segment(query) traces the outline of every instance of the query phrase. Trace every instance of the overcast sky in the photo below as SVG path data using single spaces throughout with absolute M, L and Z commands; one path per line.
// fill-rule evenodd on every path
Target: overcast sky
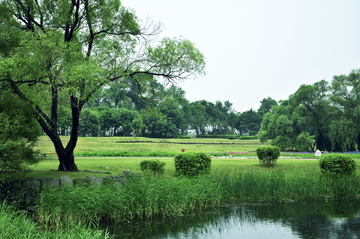
M 360 0 L 220 0 L 121 0 L 124 6 L 134 9 L 140 19 L 146 19 L 147 16 L 164 24 L 165 28 L 161 35 L 169 37 L 181 36 L 192 41 L 199 50 L 204 54 L 206 62 L 206 75 L 177 84 L 186 91 L 186 98 L 191 101 L 204 99 L 212 102 L 229 100 L 233 105 L 233 109 L 239 112 L 247 111 L 251 108 L 257 110 L 262 99 L 269 96 L 276 100 L 287 99 L 289 95 L 295 92 L 301 84 L 312 84 L 323 79 L 331 82 L 333 75 L 349 74 L 352 69 L 360 68 Z

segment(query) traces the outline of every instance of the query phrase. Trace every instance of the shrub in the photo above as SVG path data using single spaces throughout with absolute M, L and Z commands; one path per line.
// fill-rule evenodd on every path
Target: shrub
M 191 136 L 188 136 L 182 135 L 181 134 L 180 139 L 191 139 Z
M 320 167 L 321 172 L 325 175 L 337 177 L 347 175 L 352 175 L 355 173 L 356 167 L 356 163 L 354 159 L 349 156 L 345 155 L 323 155 L 320 159 L 319 165 Z
M 228 137 L 229 140 L 233 140 L 239 138 L 235 135 L 232 135 Z
M 241 135 L 241 137 L 240 135 L 238 139 L 241 140 L 253 140 L 259 138 L 256 136 L 245 136 Z
M 35 144 L 40 134 L 40 126 L 36 121 L 30 106 L 28 104 L 24 103 L 17 97 L 8 92 L 4 92 L 3 99 L 1 101 L 1 97 L 3 93 L 2 90 L 0 94 L 0 170 L 22 170 L 28 165 L 34 164 L 39 162 L 37 155 L 39 153 L 33 150 Z
M 197 176 L 195 175 L 210 173 L 211 165 L 211 158 L 208 154 L 202 153 L 184 153 L 177 155 L 175 158 L 175 175 L 178 176 L 182 175 L 189 176 Z
M 257 156 L 259 159 L 260 165 L 266 166 L 268 167 L 273 166 L 275 165 L 280 154 L 280 148 L 276 146 L 264 146 L 262 147 L 258 147 L 256 150 Z
M 145 172 L 146 171 L 152 171 L 154 173 L 164 173 L 164 169 L 165 163 L 158 160 L 145 160 L 140 163 L 140 165 L 141 171 Z

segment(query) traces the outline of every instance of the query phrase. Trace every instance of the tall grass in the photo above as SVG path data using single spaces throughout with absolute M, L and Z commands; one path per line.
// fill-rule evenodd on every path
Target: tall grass
M 129 220 L 136 218 L 148 218 L 156 216 L 181 216 L 189 212 L 204 210 L 212 205 L 219 204 L 222 198 L 222 190 L 218 182 L 206 176 L 194 178 L 180 178 L 176 179 L 170 178 L 148 178 L 145 180 L 140 179 L 132 181 L 120 187 L 111 183 L 107 183 L 101 187 L 61 187 L 44 191 L 39 200 L 39 210 L 37 211 L 36 220 L 41 223 L 57 224 L 60 223 L 75 223 L 98 222 L 103 219 L 110 219 L 114 221 Z
M 148 177 L 144 179 L 137 179 L 121 186 L 108 182 L 101 187 L 89 187 L 77 186 L 73 188 L 63 187 L 49 189 L 41 194 L 39 201 L 39 207 L 34 218 L 39 222 L 48 226 L 62 224 L 66 225 L 75 224 L 97 223 L 102 220 L 121 221 L 127 221 L 137 218 L 144 218 L 178 216 L 197 211 L 205 210 L 212 206 L 234 201 L 241 202 L 275 202 L 327 198 L 348 197 L 357 198 L 360 194 L 360 182 L 359 177 L 347 177 L 336 179 L 322 177 L 318 174 L 305 175 L 271 170 L 267 171 L 255 170 L 246 171 L 225 167 L 215 171 L 210 175 L 188 178 L 182 177 L 178 178 Z
M 100 230 L 97 230 L 90 227 L 78 224 L 70 224 L 65 226 L 58 223 L 51 226 L 53 227 L 46 227 L 36 223 L 33 221 L 23 213 L 18 212 L 12 207 L 4 202 L 0 205 L 0 238 L 12 238 L 16 239 L 33 238 L 48 238 L 59 239 L 90 238 L 97 238 L 101 239 L 105 238 L 110 238 L 109 234 Z
M 281 201 L 298 200 L 343 197 L 360 197 L 360 181 L 359 177 L 345 177 L 336 179 L 315 174 L 304 175 L 292 173 L 287 173 L 283 171 L 261 171 L 257 170 L 245 171 L 238 169 L 232 170 L 228 168 L 225 168 L 216 170 L 213 175 L 214 179 L 221 184 L 221 186 L 224 191 L 224 200 L 231 200 L 257 202 L 262 201 Z

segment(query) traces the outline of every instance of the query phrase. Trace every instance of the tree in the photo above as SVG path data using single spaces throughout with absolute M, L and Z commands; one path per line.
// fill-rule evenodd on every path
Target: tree
M 124 135 L 128 135 L 132 129 L 135 129 L 140 132 L 143 127 L 143 122 L 138 112 L 134 110 L 130 110 L 125 108 L 118 108 L 120 109 L 116 109 L 116 117 L 119 124 L 122 128 Z
M 241 131 L 242 132 L 246 132 L 250 134 L 248 135 L 255 135 L 259 132 L 261 124 L 261 119 L 257 112 L 252 109 L 249 110 L 242 113 L 241 114 L 239 118 L 240 124 L 239 122 L 239 127 Z
M 208 124 L 208 118 L 206 112 L 206 107 L 198 101 L 197 101 L 189 103 L 190 124 L 192 128 L 196 130 L 196 134 L 198 138 L 200 134 L 205 134 L 205 130 Z
M 33 150 L 34 144 L 37 140 L 40 134 L 40 128 L 32 115 L 32 113 L 27 104 L 25 104 L 17 97 L 8 92 L 1 92 L 0 103 L 0 171 L 5 170 L 14 169 L 18 170 L 23 168 L 24 165 L 37 163 L 39 160 L 36 154 L 38 153 Z
M 101 87 L 117 80 L 123 80 L 132 76 L 139 88 L 147 83 L 147 78 L 136 77 L 142 75 L 149 75 L 157 77 L 169 82 L 187 78 L 191 76 L 204 73 L 204 57 L 193 45 L 190 41 L 180 38 L 163 38 L 156 47 L 153 42 L 154 37 L 161 31 L 161 27 L 148 21 L 141 25 L 133 12 L 121 5 L 119 0 L 48 0 L 44 1 L 28 0 L 0 0 L 0 12 L 8 14 L 0 22 L 0 53 L 0 80 L 5 88 L 17 95 L 25 102 L 29 104 L 39 124 L 52 141 L 59 159 L 59 170 L 70 171 L 77 171 L 73 153 L 77 143 L 79 130 L 79 121 L 82 108 Z M 72 123 L 70 139 L 65 147 L 58 134 L 58 109 L 61 97 L 67 99 L 64 103 L 71 108 Z
M 260 114 L 261 118 L 263 118 L 265 114 L 271 112 L 271 108 L 275 105 L 277 105 L 277 104 L 276 100 L 275 100 L 270 97 L 266 97 L 268 98 L 264 98 L 261 102 L 260 100 L 261 105 L 259 109 L 258 110 L 258 114 Z
M 360 74 L 360 69 L 356 70 L 353 70 L 348 76 L 344 75 L 334 76 L 331 85 L 330 89 L 332 94 L 330 97 L 331 101 L 338 110 L 336 115 L 336 119 L 340 119 L 345 125 L 339 125 L 339 122 L 333 121 L 331 129 L 331 136 L 332 147 L 335 147 L 334 142 L 336 141 L 343 145 L 339 147 L 341 151 L 347 150 L 353 147 L 354 143 L 353 140 L 354 133 L 356 136 L 356 143 L 359 149 L 360 141 Z M 340 136 L 341 139 L 338 140 L 334 139 L 335 135 Z M 339 127 L 337 127 L 337 123 Z M 348 132 L 349 134 L 345 133 Z
M 89 109 L 85 108 L 82 113 L 79 122 L 79 135 L 83 136 L 87 136 L 90 135 L 94 137 L 98 136 L 98 132 L 100 127 L 100 123 L 99 119 L 96 114 Z

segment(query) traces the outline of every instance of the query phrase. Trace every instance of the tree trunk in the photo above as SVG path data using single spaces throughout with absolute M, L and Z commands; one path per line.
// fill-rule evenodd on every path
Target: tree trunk
M 77 165 L 75 163 L 73 152 L 70 152 L 65 149 L 64 149 L 62 153 L 58 153 L 59 161 L 60 162 L 59 165 L 58 170 L 61 171 L 78 171 Z

